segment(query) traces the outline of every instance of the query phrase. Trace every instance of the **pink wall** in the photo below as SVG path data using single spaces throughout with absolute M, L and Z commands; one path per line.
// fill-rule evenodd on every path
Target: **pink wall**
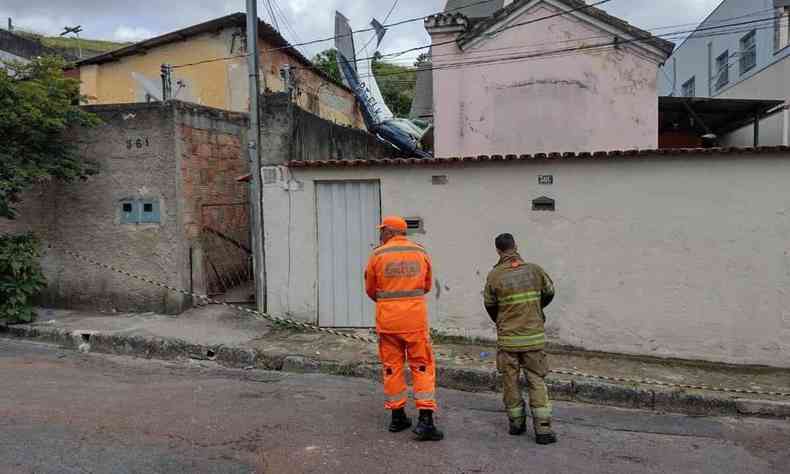
M 500 62 L 484 65 L 442 68 L 447 65 L 550 51 L 586 44 L 608 43 L 614 38 L 591 24 L 569 16 L 561 16 L 508 30 L 462 52 L 455 42 L 433 47 L 434 79 L 434 113 L 437 156 L 452 156 L 607 150 L 657 147 L 658 102 L 657 87 L 658 59 L 630 45 L 619 49 L 609 48 L 594 52 L 577 52 L 505 63 Z M 545 16 L 558 11 L 543 3 L 519 18 L 518 22 Z M 433 34 L 433 44 L 453 40 L 455 33 Z M 586 43 L 567 41 L 586 38 Z

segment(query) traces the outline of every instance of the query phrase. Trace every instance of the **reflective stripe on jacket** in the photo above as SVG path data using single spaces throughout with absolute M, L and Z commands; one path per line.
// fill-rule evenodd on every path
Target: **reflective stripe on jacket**
M 540 266 L 524 262 L 517 253 L 504 256 L 489 274 L 484 292 L 485 306 L 496 308 L 497 318 L 498 347 L 502 350 L 516 352 L 544 349 L 545 345 L 544 317 L 542 303 L 542 298 L 553 297 L 554 289 L 552 281 Z
M 369 259 L 365 274 L 366 293 L 376 304 L 376 320 L 377 330 L 381 333 L 406 333 L 428 330 L 428 318 L 427 307 L 424 295 L 430 292 L 432 285 L 432 271 L 430 258 L 424 248 L 412 242 L 404 236 L 397 236 L 375 250 Z

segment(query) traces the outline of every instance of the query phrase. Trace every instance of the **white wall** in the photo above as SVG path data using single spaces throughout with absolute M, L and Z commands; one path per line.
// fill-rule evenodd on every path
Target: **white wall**
M 317 261 L 314 180 L 381 179 L 382 212 L 424 217 L 426 233 L 415 238 L 431 251 L 441 293 L 434 291 L 430 297 L 432 326 L 468 335 L 494 338 L 494 330 L 482 308 L 481 290 L 487 273 L 496 261 L 492 240 L 500 232 L 513 232 L 526 259 L 541 264 L 556 281 L 557 299 L 547 312 L 550 341 L 604 351 L 790 367 L 790 193 L 786 192 L 790 173 L 790 155 L 738 155 L 629 158 L 561 159 L 511 163 L 386 167 L 292 169 L 301 190 L 288 192 L 280 188 L 265 188 L 266 244 L 270 310 L 315 322 Z M 557 199 L 557 212 L 532 212 L 530 200 L 545 195 Z M 554 174 L 554 186 L 537 185 L 538 174 Z M 431 184 L 431 175 L 446 175 L 450 182 L 442 187 Z

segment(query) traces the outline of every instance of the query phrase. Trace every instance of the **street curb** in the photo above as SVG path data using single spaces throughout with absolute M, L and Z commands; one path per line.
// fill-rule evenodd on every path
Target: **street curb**
M 188 358 L 213 361 L 228 368 L 254 368 L 295 373 L 315 373 L 363 378 L 381 382 L 379 363 L 324 360 L 273 350 L 262 350 L 214 345 L 193 344 L 179 339 L 105 334 L 93 331 L 68 331 L 63 329 L 26 325 L 0 326 L 0 335 L 57 344 L 69 349 L 168 360 Z M 620 407 L 698 415 L 739 415 L 790 418 L 790 402 L 738 399 L 701 391 L 614 384 L 592 380 L 560 378 L 550 375 L 546 380 L 552 399 Z M 437 386 L 466 391 L 501 391 L 501 376 L 493 369 L 473 369 L 441 366 L 437 368 Z

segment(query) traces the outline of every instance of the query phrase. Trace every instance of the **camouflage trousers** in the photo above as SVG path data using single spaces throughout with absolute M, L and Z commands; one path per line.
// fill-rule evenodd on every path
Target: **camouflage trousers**
M 549 371 L 547 359 L 544 350 L 521 352 L 511 352 L 499 350 L 497 356 L 497 366 L 503 380 L 503 394 L 504 404 L 510 418 L 517 419 L 525 416 L 525 405 L 519 381 L 519 376 L 522 368 L 526 378 L 530 408 L 534 417 L 543 419 L 550 418 L 552 410 L 547 387 L 544 380 Z

